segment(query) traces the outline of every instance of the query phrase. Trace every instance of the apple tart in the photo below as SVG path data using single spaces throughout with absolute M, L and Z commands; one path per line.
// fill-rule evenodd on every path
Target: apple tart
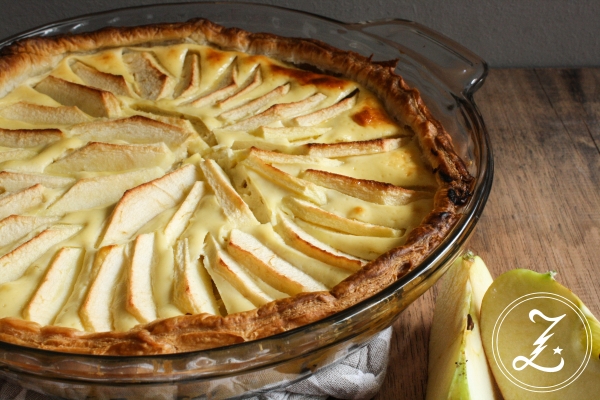
M 460 207 L 469 197 L 471 177 L 453 149 L 450 136 L 431 115 L 418 94 L 395 73 L 395 62 L 382 63 L 308 39 L 293 39 L 226 28 L 202 19 L 185 23 L 128 28 L 112 28 L 81 35 L 26 39 L 3 50 L 0 64 L 0 341 L 68 352 L 123 355 L 169 353 L 212 348 L 273 335 L 316 321 L 368 298 L 416 267 L 445 237 L 459 217 Z

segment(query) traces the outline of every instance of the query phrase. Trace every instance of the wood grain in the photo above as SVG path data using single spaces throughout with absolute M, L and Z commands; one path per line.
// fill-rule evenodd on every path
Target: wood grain
M 486 82 L 474 97 L 489 131 L 494 152 L 495 174 L 493 189 L 482 218 L 470 242 L 470 248 L 484 259 L 494 277 L 512 268 L 527 268 L 540 272 L 551 270 L 558 271 L 557 280 L 577 294 L 596 316 L 600 318 L 600 68 L 583 69 L 505 69 L 491 70 Z M 374 399 L 424 399 L 426 386 L 429 331 L 433 315 L 436 286 L 405 310 L 395 324 L 387 377 L 381 391 Z

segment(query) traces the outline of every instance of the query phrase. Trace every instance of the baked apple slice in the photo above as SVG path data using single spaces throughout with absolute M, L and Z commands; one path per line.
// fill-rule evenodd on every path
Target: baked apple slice
M 378 204 L 394 206 L 401 206 L 417 200 L 428 198 L 432 198 L 433 193 L 426 191 L 419 191 L 406 189 L 398 186 L 383 182 L 354 178 L 347 176 L 319 170 L 307 169 L 301 175 L 302 178 L 321 186 L 338 191 L 347 195 Z
M 81 263 L 84 252 L 83 248 L 69 247 L 64 247 L 59 250 L 49 266 L 43 279 L 32 297 L 23 310 L 23 314 L 26 318 L 44 325 L 47 325 L 53 322 L 54 318 L 58 313 L 67 299 L 75 279 L 79 264 Z
M 182 312 L 191 314 L 206 313 L 214 315 L 220 315 L 216 301 L 212 289 L 210 278 L 203 265 L 197 260 L 192 260 L 189 253 L 188 239 L 184 238 L 177 242 L 175 248 L 175 263 L 174 298 L 175 304 L 179 307 Z
M 126 309 L 141 322 L 149 322 L 154 321 L 157 317 L 157 311 L 153 296 L 152 285 L 152 273 L 153 261 L 155 254 L 154 249 L 155 233 L 146 233 L 138 236 L 133 243 L 133 253 L 128 267 L 127 280 L 127 288 Z
M 229 240 L 227 244 L 227 250 L 237 261 L 262 280 L 274 288 L 290 295 L 294 295 L 302 292 L 306 292 L 328 290 L 325 286 L 299 270 L 283 259 L 278 256 L 271 250 L 251 235 L 237 229 L 233 229 L 230 233 Z
M 290 91 L 290 84 L 286 83 L 277 87 L 265 94 L 233 109 L 224 112 L 220 114 L 220 118 L 226 121 L 233 121 L 241 119 L 280 99 Z M 230 126 L 229 129 L 235 129 Z
M 135 79 L 140 97 L 151 100 L 156 100 L 172 95 L 176 81 L 164 69 L 150 52 L 144 51 L 131 51 L 123 53 L 123 59 L 131 71 Z
M 45 146 L 58 141 L 64 138 L 64 135 L 62 131 L 58 129 L 0 129 L 0 146 L 15 148 L 27 148 L 41 146 Z
M 142 184 L 158 178 L 163 175 L 163 169 L 156 167 L 153 168 L 143 169 L 117 174 L 112 174 L 80 179 L 61 197 L 54 203 L 48 207 L 48 213 L 52 215 L 61 215 L 69 212 L 106 206 L 117 203 L 126 191 Z
M 76 61 L 71 64 L 71 68 L 75 74 L 79 76 L 85 83 L 87 85 L 122 96 L 131 96 L 132 93 L 123 76 L 102 72 L 79 61 Z
M 125 241 L 132 237 L 141 227 L 162 212 L 174 206 L 184 199 L 185 195 L 197 179 L 197 171 L 194 165 L 188 164 L 162 177 L 128 190 L 118 203 L 112 213 L 101 241 L 101 247 Z
M 200 62 L 200 55 L 196 52 L 188 51 L 186 54 L 183 65 L 180 78 L 176 85 L 173 95 L 174 98 L 185 98 L 195 94 L 200 84 L 201 73 Z
M 302 100 L 294 102 L 275 104 L 263 112 L 245 119 L 237 123 L 225 126 L 224 128 L 230 130 L 239 130 L 250 131 L 265 125 L 267 125 L 275 121 L 286 120 L 305 113 L 311 110 L 324 100 L 325 100 L 327 96 L 321 93 L 316 93 Z
M 58 222 L 59 218 L 57 217 L 47 217 L 23 215 L 10 215 L 0 221 L 0 247 L 10 244 L 41 227 L 49 225 Z
M 217 287 L 228 313 L 243 311 L 263 305 L 274 300 L 275 298 L 264 292 L 249 272 L 224 251 L 214 237 L 209 234 L 205 240 L 205 265 Z
M 34 261 L 38 259 L 45 253 L 54 246 L 74 235 L 81 229 L 81 226 L 69 225 L 55 225 L 43 231 L 28 241 L 22 244 L 8 253 L 0 257 L 0 284 L 13 281 L 21 277 Z
M 82 111 L 77 105 L 51 106 L 35 104 L 22 101 L 6 107 L 0 110 L 0 116 L 8 119 L 26 122 L 34 124 L 53 125 L 73 125 L 88 122 L 92 120 L 90 116 Z
M 11 192 L 15 192 L 40 184 L 45 187 L 55 189 L 63 189 L 73 185 L 76 181 L 76 179 L 69 177 L 57 176 L 46 174 L 33 174 L 8 171 L 2 171 L 0 174 L 0 187 L 6 191 Z
M 404 141 L 402 138 L 383 138 L 363 141 L 332 143 L 311 143 L 304 145 L 305 153 L 312 156 L 333 158 L 338 157 L 344 157 L 364 155 L 388 152 L 400 148 Z
M 289 245 L 309 256 L 328 264 L 354 272 L 358 271 L 362 267 L 367 263 L 366 261 L 339 251 L 315 238 L 307 233 L 289 218 L 280 212 L 278 215 L 278 223 L 275 228 Z
M 16 192 L 8 192 L 0 195 L 0 219 L 3 219 L 13 214 L 21 214 L 26 211 L 43 203 L 44 199 L 43 195 L 45 187 L 40 184 L 36 184 L 32 186 Z
M 169 148 L 162 142 L 150 144 L 120 144 L 97 142 L 89 142 L 89 143 L 46 167 L 45 171 L 52 173 L 67 173 L 71 171 L 89 171 L 93 172 L 108 171 L 122 171 L 143 168 L 157 167 L 168 169 L 173 164 L 175 157 Z
M 71 82 L 50 75 L 36 85 L 35 89 L 41 93 L 48 95 L 59 103 L 66 106 L 76 106 L 84 112 L 93 117 L 115 117 L 119 115 L 121 111 L 118 99 L 110 92 Z
M 122 140 L 134 144 L 147 144 L 164 142 L 171 148 L 175 148 L 183 143 L 190 136 L 189 132 L 177 126 L 165 123 L 141 116 L 135 116 L 126 118 L 104 121 L 99 121 L 73 127 L 70 134 L 84 141 L 89 141 L 108 142 L 118 140 Z

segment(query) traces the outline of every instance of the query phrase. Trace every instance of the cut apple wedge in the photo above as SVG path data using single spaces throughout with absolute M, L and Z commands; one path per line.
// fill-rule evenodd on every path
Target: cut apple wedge
M 174 206 L 183 200 L 188 190 L 197 180 L 197 172 L 194 165 L 188 164 L 160 178 L 128 190 L 118 203 L 113 211 L 101 242 L 101 246 L 122 242 L 127 240 L 145 224 L 162 212 Z
M 175 157 L 168 147 L 164 143 L 148 144 L 118 144 L 98 142 L 91 142 L 81 148 L 56 161 L 47 167 L 44 172 L 57 173 L 68 173 L 74 171 L 88 171 L 92 172 L 105 171 L 120 171 L 157 166 L 166 169 L 173 163 Z
M 516 269 L 503 274 L 496 279 L 484 296 L 481 309 L 481 329 L 484 348 L 494 375 L 504 399 L 596 399 L 600 391 L 600 323 L 576 295 L 556 281 L 552 272 L 543 274 L 524 269 Z
M 71 68 L 75 74 L 79 76 L 87 85 L 123 96 L 131 96 L 132 94 L 123 76 L 102 72 L 79 61 L 76 61 L 71 64 Z
M 35 89 L 40 92 L 47 95 L 63 105 L 68 106 L 75 106 L 93 117 L 114 117 L 119 115 L 121 111 L 119 101 L 112 93 L 71 82 L 52 76 L 48 76 L 36 85 Z
M 455 261 L 440 281 L 429 345 L 429 368 L 426 400 L 453 399 L 478 400 L 501 399 L 497 390 L 482 347 L 480 325 L 480 311 L 483 295 L 492 282 L 492 278 L 481 258 L 469 253 Z
M 87 122 L 93 120 L 90 116 L 74 105 L 70 106 L 59 106 L 55 107 L 28 103 L 26 102 L 18 102 L 5 108 L 0 111 L 0 116 L 8 119 L 15 120 L 37 124 L 62 125 L 73 125 Z
M 15 148 L 25 148 L 41 146 L 45 146 L 63 139 L 64 135 L 62 131 L 58 129 L 17 129 L 13 130 L 9 129 L 0 129 L 0 146 Z

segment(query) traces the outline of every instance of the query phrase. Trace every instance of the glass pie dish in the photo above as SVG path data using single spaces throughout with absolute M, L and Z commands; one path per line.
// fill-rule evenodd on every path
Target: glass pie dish
M 125 9 L 76 18 L 35 29 L 1 42 L 0 48 L 27 37 L 86 32 L 109 26 L 129 26 L 182 21 L 202 17 L 227 27 L 237 27 L 254 32 L 269 32 L 283 36 L 315 38 L 342 49 L 354 51 L 378 61 L 399 59 L 396 70 L 412 86 L 418 89 L 434 115 L 452 135 L 457 152 L 465 162 L 474 180 L 472 197 L 462 210 L 462 216 L 445 240 L 416 268 L 376 295 L 352 307 L 321 320 L 290 331 L 254 341 L 208 350 L 167 355 L 123 357 L 68 354 L 0 343 L 0 374 L 26 387 L 52 395 L 70 398 L 139 398 L 150 392 L 158 398 L 185 398 L 203 396 L 211 398 L 231 398 L 272 390 L 306 378 L 325 366 L 333 364 L 361 348 L 376 334 L 392 324 L 401 311 L 431 286 L 462 251 L 482 212 L 491 187 L 493 169 L 488 137 L 483 122 L 472 97 L 485 78 L 487 67 L 483 61 L 459 45 L 428 29 L 412 22 L 397 20 L 352 24 L 345 24 L 304 13 L 268 6 L 228 3 L 184 3 Z

